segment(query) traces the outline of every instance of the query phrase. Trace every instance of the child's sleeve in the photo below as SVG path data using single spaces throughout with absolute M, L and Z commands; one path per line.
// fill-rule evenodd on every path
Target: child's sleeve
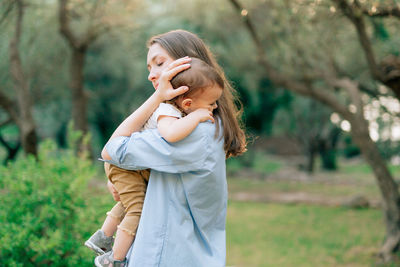
M 173 117 L 180 118 L 182 117 L 182 113 L 176 107 L 171 104 L 165 103 L 161 103 L 158 108 L 155 112 L 156 113 L 155 118 L 156 122 L 157 121 L 159 116 L 169 116 Z

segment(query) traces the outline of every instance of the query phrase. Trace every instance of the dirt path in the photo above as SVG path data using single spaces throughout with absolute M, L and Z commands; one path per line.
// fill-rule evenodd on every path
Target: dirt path
M 365 207 L 380 208 L 380 198 L 376 183 L 372 173 L 356 173 L 316 171 L 313 175 L 299 170 L 297 160 L 293 159 L 284 164 L 284 167 L 273 173 L 257 172 L 252 169 L 244 168 L 235 172 L 228 173 L 229 193 L 229 199 L 237 201 L 264 202 L 269 203 L 296 204 L 307 204 L 328 206 Z
M 274 193 L 266 193 L 244 192 L 236 192 L 229 195 L 230 200 L 241 201 L 257 202 L 270 203 L 293 204 L 307 204 L 329 206 L 335 206 L 358 207 L 362 206 L 366 207 L 379 208 L 380 204 L 379 200 L 375 199 L 369 199 L 364 197 L 358 196 L 353 196 L 344 198 L 342 197 L 338 197 L 315 195 L 304 192 L 296 192 L 284 193 L 280 192 Z

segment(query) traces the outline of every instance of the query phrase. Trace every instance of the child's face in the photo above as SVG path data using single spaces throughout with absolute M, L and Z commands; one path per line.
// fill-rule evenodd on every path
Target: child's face
M 215 85 L 204 89 L 200 89 L 198 92 L 191 96 L 183 97 L 179 97 L 177 103 L 184 111 L 188 114 L 199 108 L 208 109 L 206 110 L 212 111 L 217 108 L 217 101 L 221 96 L 223 90 L 219 86 Z

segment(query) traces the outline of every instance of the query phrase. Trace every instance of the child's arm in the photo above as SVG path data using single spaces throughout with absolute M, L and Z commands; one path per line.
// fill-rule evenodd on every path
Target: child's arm
M 169 100 L 187 91 L 189 89 L 183 86 L 176 89 L 173 89 L 172 85 L 170 84 L 170 80 L 178 73 L 190 67 L 190 64 L 188 64 L 191 59 L 187 57 L 176 60 L 169 64 L 167 68 L 163 72 L 159 79 L 159 85 L 157 89 L 150 98 L 143 103 L 140 107 L 122 122 L 114 132 L 108 141 L 116 137 L 125 136 L 130 136 L 133 132 L 137 132 L 142 127 L 159 105 L 161 103 L 167 100 Z M 104 147 L 101 154 L 103 159 L 109 160 L 111 159 L 108 153 Z
M 212 112 L 206 109 L 197 109 L 186 116 L 182 118 L 178 118 L 169 116 L 160 116 L 158 119 L 157 128 L 163 138 L 170 143 L 179 141 L 183 139 L 189 135 L 197 126 L 201 122 L 209 120 L 214 121 L 212 114 Z

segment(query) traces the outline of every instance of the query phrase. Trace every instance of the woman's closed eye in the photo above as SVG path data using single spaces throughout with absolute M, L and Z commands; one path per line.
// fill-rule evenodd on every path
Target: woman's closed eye
M 162 66 L 164 62 L 160 62 L 156 64 L 159 68 L 160 67 Z

